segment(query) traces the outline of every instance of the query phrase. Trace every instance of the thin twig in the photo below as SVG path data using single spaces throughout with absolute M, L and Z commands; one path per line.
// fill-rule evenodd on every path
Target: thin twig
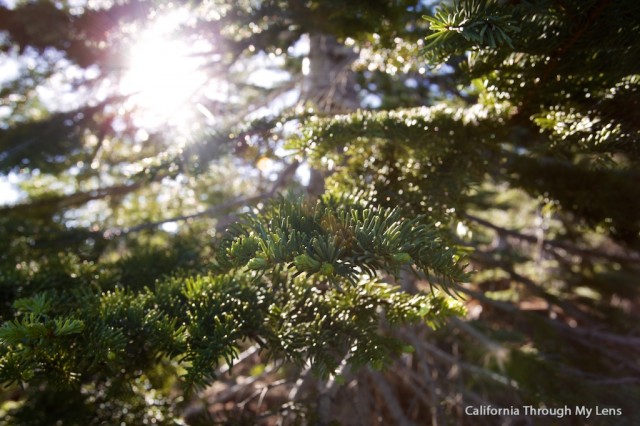
M 572 245 L 565 242 L 553 240 L 542 240 L 543 249 L 550 250 L 554 248 L 559 248 L 571 253 L 591 258 L 596 257 L 624 263 L 636 263 L 640 261 L 640 256 L 637 252 L 630 255 L 617 254 L 609 253 L 593 249 L 583 248 Z M 471 214 L 465 214 L 464 217 L 480 225 L 494 230 L 500 235 L 516 238 L 516 239 L 532 243 L 539 243 L 537 236 L 523 234 L 517 231 L 506 229 Z
M 238 355 L 238 356 L 234 361 L 233 365 L 237 365 L 243 362 L 255 354 L 260 350 L 260 346 L 256 344 L 248 348 Z M 215 375 L 218 376 L 225 374 L 230 371 L 232 365 L 226 363 L 217 369 Z
M 105 231 L 102 236 L 106 239 L 110 239 L 147 229 L 155 228 L 163 224 L 173 222 L 184 221 L 205 216 L 214 216 L 225 211 L 242 206 L 247 206 L 260 201 L 268 199 L 274 196 L 283 185 L 288 181 L 298 168 L 299 163 L 296 160 L 286 167 L 274 183 L 269 191 L 256 195 L 245 197 L 239 197 L 224 203 L 215 206 L 205 210 L 191 214 L 177 216 L 153 222 L 147 222 L 128 228 L 116 228 Z
M 640 348 L 640 337 L 617 334 L 579 327 L 572 327 L 561 322 L 544 317 L 540 317 L 541 320 L 554 327 L 583 338 L 600 340 L 612 344 L 634 348 Z M 464 293 L 480 301 L 487 303 L 504 311 L 512 313 L 522 313 L 518 307 L 512 304 L 492 299 L 480 293 L 459 285 L 455 287 L 457 291 Z
M 388 410 L 390 415 L 393 420 L 393 424 L 401 426 L 409 426 L 415 424 L 406 417 L 402 408 L 384 376 L 378 372 L 372 371 L 369 374 L 375 383 L 376 387 L 380 392 L 384 398 L 386 407 Z

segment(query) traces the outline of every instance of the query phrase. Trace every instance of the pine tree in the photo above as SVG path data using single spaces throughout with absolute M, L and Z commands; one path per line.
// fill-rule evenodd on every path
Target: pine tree
M 432 6 L 419 1 L 293 1 L 131 2 L 114 4 L 27 2 L 0 9 L 4 62 L 19 65 L 14 79 L 3 84 L 0 135 L 0 171 L 21 186 L 22 198 L 2 208 L 0 271 L 0 374 L 3 424 L 148 424 L 267 423 L 276 416 L 289 423 L 404 424 L 454 424 L 488 420 L 465 416 L 464 406 L 608 406 L 622 414 L 596 420 L 604 424 L 634 424 L 638 399 L 637 277 L 640 267 L 640 176 L 638 167 L 640 46 L 634 35 L 640 27 L 640 9 L 635 1 L 509 1 L 469 0 Z M 212 93 L 198 88 L 170 108 L 166 121 L 149 125 L 137 93 L 123 93 L 118 83 L 127 80 L 127 51 L 148 25 L 186 9 L 188 15 L 163 42 L 168 50 L 174 40 L 188 40 L 190 60 L 221 88 Z M 266 63 L 286 74 L 282 81 L 256 82 L 254 70 Z M 235 374 L 251 378 L 212 394 L 215 384 L 232 382 Z M 277 385 L 289 390 L 284 400 L 269 396 Z M 70 95 L 58 101 L 46 96 L 47 89 Z M 307 37 L 309 53 L 295 51 Z M 210 395 L 211 407 L 193 408 Z M 185 115 L 187 128 L 172 118 Z M 298 177 L 307 169 L 309 183 Z

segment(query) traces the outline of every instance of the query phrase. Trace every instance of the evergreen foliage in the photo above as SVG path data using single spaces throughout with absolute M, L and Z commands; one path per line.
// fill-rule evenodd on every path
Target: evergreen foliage
M 36 1 L 0 7 L 0 48 L 4 61 L 18 63 L 18 75 L 0 90 L 0 172 L 5 181 L 19 182 L 22 198 L 0 208 L 0 424 L 160 424 L 261 423 L 270 415 L 292 423 L 362 422 L 456 424 L 486 421 L 461 415 L 467 405 L 558 407 L 566 404 L 620 408 L 623 415 L 596 419 L 597 424 L 636 424 L 640 399 L 637 277 L 640 272 L 640 126 L 638 86 L 640 79 L 640 4 L 634 0 L 455 1 L 430 4 L 419 1 L 261 1 L 163 2 L 134 0 L 115 4 Z M 170 34 L 209 49 L 191 53 L 228 94 L 196 95 L 174 108 L 174 115 L 194 104 L 208 119 L 183 132 L 169 124 L 146 128 L 131 94 L 122 94 L 115 83 L 126 76 L 127 50 L 146 23 L 182 7 L 192 16 Z M 351 85 L 365 107 L 372 96 L 380 105 L 351 111 L 320 104 L 307 86 L 330 77 L 314 75 L 318 60 L 334 65 L 325 98 L 345 96 L 344 85 Z M 240 394 L 231 411 L 220 390 L 211 406 L 192 414 L 193 404 L 221 383 L 230 384 L 236 373 L 267 382 L 253 397 Z M 264 60 L 288 75 L 282 82 L 256 83 L 250 70 Z M 288 400 L 265 403 L 265 395 L 278 385 L 287 386 Z M 57 104 L 42 94 L 52 86 L 75 95 Z M 366 413 L 344 418 L 339 400 Z M 295 53 L 304 34 L 311 35 L 310 53 Z M 293 107 L 284 99 L 296 89 L 302 98 Z M 308 186 L 295 173 L 310 167 Z M 305 76 L 302 56 L 314 63 Z M 256 354 L 247 373 L 245 353 Z

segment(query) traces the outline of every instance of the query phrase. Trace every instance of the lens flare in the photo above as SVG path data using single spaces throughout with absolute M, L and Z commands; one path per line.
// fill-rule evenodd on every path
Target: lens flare
M 202 61 L 185 40 L 181 40 L 175 36 L 175 30 L 180 23 L 178 18 L 158 20 L 149 28 L 141 33 L 130 50 L 127 70 L 120 83 L 120 92 L 130 96 L 129 104 L 136 111 L 134 116 L 137 125 L 146 128 L 153 128 L 166 125 L 181 126 L 187 123 L 196 110 L 196 100 L 207 80 L 207 75 L 202 69 Z

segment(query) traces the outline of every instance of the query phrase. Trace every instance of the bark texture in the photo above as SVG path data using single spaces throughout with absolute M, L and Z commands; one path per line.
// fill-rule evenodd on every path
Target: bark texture
M 310 64 L 309 73 L 306 77 L 303 92 L 303 100 L 311 104 L 319 113 L 330 114 L 342 114 L 352 112 L 359 107 L 355 77 L 351 67 L 358 55 L 354 50 L 338 41 L 334 36 L 323 34 L 311 34 L 310 39 L 310 49 L 309 58 Z M 309 185 L 307 189 L 310 196 L 316 197 L 324 193 L 324 174 L 319 170 L 311 169 Z

